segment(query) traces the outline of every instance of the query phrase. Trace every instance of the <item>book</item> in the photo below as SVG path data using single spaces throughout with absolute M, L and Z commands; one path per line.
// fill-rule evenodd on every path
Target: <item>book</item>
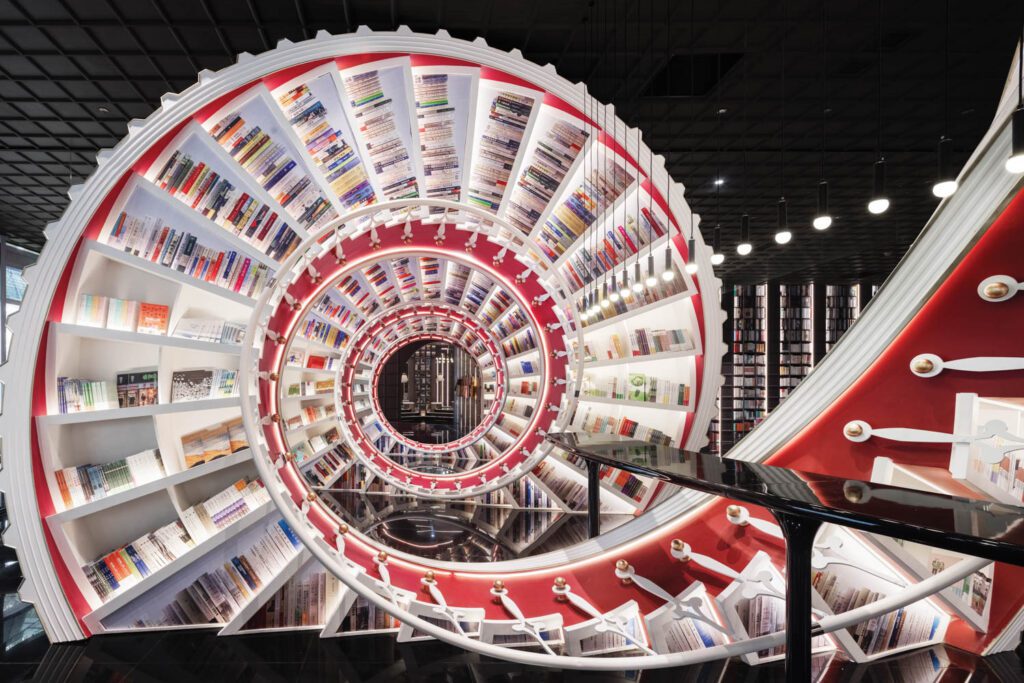
M 169 317 L 169 306 L 144 302 L 139 305 L 138 312 L 138 321 L 136 331 L 140 333 L 163 335 L 167 333 Z
M 158 370 L 143 370 L 118 373 L 117 378 L 117 396 L 119 407 L 124 408 L 151 405 L 156 405 L 158 401 Z
M 122 331 L 135 332 L 137 328 L 139 312 L 139 304 L 135 301 L 126 300 L 115 298 L 109 298 L 107 306 L 107 316 L 105 327 L 109 329 Z
M 91 327 L 106 327 L 107 314 L 109 299 L 103 296 L 88 294 L 81 294 L 79 298 L 76 321 L 77 324 Z

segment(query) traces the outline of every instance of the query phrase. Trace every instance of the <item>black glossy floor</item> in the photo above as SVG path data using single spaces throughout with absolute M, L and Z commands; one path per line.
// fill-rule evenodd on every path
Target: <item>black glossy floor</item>
M 369 636 L 320 640 L 315 632 L 223 637 L 206 630 L 102 636 L 78 643 L 49 644 L 33 608 L 19 601 L 13 592 L 18 580 L 16 564 L 9 550 L 0 549 L 3 566 L 3 615 L 2 622 L 3 650 L 0 654 L 0 682 L 37 681 L 41 683 L 167 681 L 177 683 L 325 681 L 363 683 L 420 682 L 459 683 L 558 681 L 564 680 L 598 682 L 628 681 L 688 683 L 707 682 L 785 681 L 781 664 L 750 668 L 738 662 L 718 662 L 699 667 L 651 672 L 584 673 L 525 668 L 477 656 L 437 643 L 397 644 L 391 636 Z M 924 683 L 959 681 L 1024 681 L 1024 666 L 1017 652 L 977 659 L 939 648 L 865 665 L 829 661 L 826 681 Z

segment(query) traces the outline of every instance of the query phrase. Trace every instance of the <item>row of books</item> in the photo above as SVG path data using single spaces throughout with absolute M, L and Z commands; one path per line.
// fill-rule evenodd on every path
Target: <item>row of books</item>
M 166 566 L 189 551 L 197 543 L 190 536 L 179 519 L 168 524 L 104 555 L 82 568 L 87 580 L 100 599 L 105 601 L 114 594 L 140 582 L 152 573 Z
M 314 163 L 324 176 L 333 194 L 349 210 L 372 204 L 376 201 L 375 194 L 358 153 L 341 104 L 332 74 L 325 72 L 282 92 L 275 92 L 275 100 Z
M 666 446 L 674 444 L 672 437 L 657 429 L 640 424 L 633 420 L 625 417 L 620 418 L 600 413 L 589 407 L 585 407 L 583 412 L 577 411 L 578 418 L 577 422 L 579 429 L 587 432 L 613 434 L 629 437 L 648 442 Z
M 730 402 L 735 409 L 731 415 L 723 411 L 722 420 L 721 452 L 725 452 L 740 438 L 747 433 L 765 417 L 767 405 L 765 314 L 767 285 L 740 285 L 733 288 L 733 305 L 731 316 L 733 323 L 732 372 L 726 375 L 722 391 L 723 408 Z
M 271 272 L 266 265 L 234 250 L 222 250 L 202 244 L 198 236 L 189 232 L 160 225 L 160 219 L 148 216 L 142 219 L 122 212 L 110 231 L 106 242 L 111 246 L 121 248 L 126 252 L 143 259 L 189 276 L 250 297 L 257 297 L 271 279 Z
M 640 212 L 640 220 L 639 225 L 634 215 L 627 214 L 625 222 L 608 228 L 603 235 L 599 232 L 589 240 L 584 242 L 565 263 L 563 267 L 572 291 L 577 291 L 585 286 L 594 282 L 643 249 L 666 234 L 665 224 L 648 207 L 641 207 Z
M 238 323 L 220 319 L 183 317 L 176 323 L 173 336 L 186 339 L 232 345 L 241 345 L 246 329 L 245 323 Z
M 316 183 L 305 171 L 304 166 L 291 157 L 291 152 L 279 141 L 275 141 L 268 130 L 254 121 L 247 121 L 242 111 L 237 110 L 227 114 L 210 128 L 209 133 L 220 146 L 300 225 L 309 230 L 314 230 L 329 221 L 337 218 L 337 214 Z M 243 105 L 252 112 L 252 116 L 263 121 L 273 121 L 273 116 L 262 99 L 256 96 Z
M 171 403 L 209 399 L 234 397 L 238 395 L 239 389 L 237 382 L 238 370 L 219 368 L 198 368 L 200 369 L 177 370 L 172 373 L 171 393 Z
M 506 90 L 494 90 L 490 96 L 490 102 L 486 104 L 488 111 L 483 129 L 477 139 L 467 192 L 468 202 L 496 214 L 505 195 L 526 129 L 536 102 L 535 97 Z
M 659 278 L 657 284 L 637 292 L 631 289 L 628 293 L 606 307 L 598 307 L 600 312 L 590 316 L 583 321 L 583 328 L 636 310 L 685 291 L 685 283 L 682 277 L 677 274 L 672 280 L 666 281 Z M 581 313 L 589 307 L 584 296 L 576 300 L 577 310 Z
M 300 429 L 301 428 L 329 418 L 336 414 L 336 407 L 332 402 L 331 404 L 315 406 L 305 406 L 300 409 L 298 413 L 286 419 L 286 427 L 290 430 Z
M 180 626 L 225 623 L 241 610 L 265 584 L 272 580 L 293 557 L 301 547 L 301 543 L 289 525 L 283 520 L 267 525 L 256 542 L 243 552 L 228 558 L 219 566 L 211 568 L 175 594 L 173 600 L 163 608 L 156 619 L 139 618 L 135 623 L 137 627 Z
M 220 422 L 198 430 L 185 434 L 181 438 L 185 467 L 187 469 L 248 448 L 249 444 L 241 416 Z
M 90 294 L 80 294 L 79 299 L 76 323 L 85 326 L 148 334 L 166 335 L 170 309 L 165 305 L 135 301 Z
M 514 336 L 501 342 L 501 346 L 506 356 L 512 356 L 523 353 L 537 348 L 537 342 L 532 329 L 528 329 L 524 332 Z
M 525 236 L 531 233 L 587 142 L 590 134 L 581 121 L 564 119 L 554 115 L 540 119 L 544 125 L 535 135 L 538 141 L 530 156 L 524 163 L 523 169 L 513 188 L 505 218 Z M 545 105 L 541 111 L 547 114 Z
M 860 623 L 848 630 L 862 651 L 869 656 L 878 653 L 933 639 L 941 624 L 941 614 L 924 604 L 913 604 Z M 851 585 L 841 580 L 837 573 L 826 570 L 815 571 L 812 580 L 813 587 L 835 613 L 842 613 L 874 602 L 886 596 L 867 587 Z
M 344 618 L 340 630 L 344 632 L 375 631 L 396 629 L 401 626 L 400 622 L 384 610 L 360 597 L 355 600 L 351 608 Z
M 328 356 L 310 353 L 308 355 L 305 350 L 293 346 L 289 348 L 286 363 L 288 367 L 305 368 L 319 370 L 335 370 L 340 368 L 340 358 L 336 356 Z
M 481 319 L 489 326 L 493 324 L 503 313 L 509 309 L 513 302 L 512 296 L 499 286 L 488 300 L 487 304 L 481 312 Z
M 687 384 L 661 378 L 655 375 L 632 372 L 624 379 L 618 376 L 596 378 L 588 372 L 584 374 L 580 392 L 582 396 L 648 403 L 656 405 L 688 405 L 690 396 L 690 388 Z
M 620 333 L 612 333 L 603 347 L 595 341 L 584 341 L 584 359 L 588 361 L 609 360 L 646 356 L 660 353 L 693 350 L 693 339 L 685 329 L 650 329 L 643 326 L 627 333 L 625 343 Z M 577 349 L 574 341 L 573 350 Z
M 325 486 L 334 479 L 338 471 L 352 462 L 351 453 L 345 445 L 341 445 L 328 451 L 303 471 L 305 477 L 309 483 L 315 486 Z
M 340 327 L 347 330 L 351 324 L 351 330 L 358 330 L 364 321 L 353 309 L 350 305 L 339 301 L 331 293 L 330 289 L 319 296 L 312 305 L 311 311 L 319 316 L 336 324 Z
M 202 542 L 240 519 L 250 512 L 269 502 L 270 498 L 261 480 L 257 479 L 240 479 L 205 501 L 194 505 L 182 511 L 181 521 L 189 535 L 196 543 Z
M 503 339 L 526 327 L 529 323 L 528 319 L 521 309 L 517 306 L 513 311 L 499 321 L 493 328 L 499 337 Z
M 300 241 L 298 236 L 270 207 L 235 185 L 205 162 L 193 159 L 191 155 L 179 149 L 174 151 L 156 175 L 155 182 L 159 187 L 205 217 L 249 242 L 275 259 L 282 260 L 292 253 Z
M 635 179 L 634 175 L 615 159 L 602 158 L 601 162 L 589 167 L 584 161 L 585 170 L 581 181 L 561 204 L 555 208 L 542 227 L 537 244 L 544 255 L 553 263 L 592 225 L 598 216 L 604 213 Z
M 333 391 L 335 387 L 335 380 L 331 379 L 325 380 L 311 380 L 293 383 L 290 384 L 286 387 L 285 396 L 290 397 L 312 397 L 330 395 Z
M 449 261 L 447 266 L 445 288 L 445 302 L 453 306 L 458 306 L 461 301 L 469 278 L 470 268 L 463 264 L 452 261 Z
M 366 163 L 376 177 L 384 199 L 391 200 L 419 197 L 419 188 L 412 157 L 402 134 L 406 133 L 411 141 L 411 124 L 407 116 L 404 100 L 405 94 L 396 87 L 396 92 L 391 92 L 395 79 L 388 79 L 389 73 L 401 72 L 402 67 L 389 67 L 374 70 L 342 72 L 342 83 L 354 129 L 361 135 L 366 156 Z M 399 82 L 404 83 L 404 77 L 400 77 Z
M 343 586 L 335 576 L 320 566 L 315 571 L 305 571 L 290 578 L 243 626 L 243 630 L 271 629 L 320 625 L 325 623 L 331 610 L 335 607 L 343 590 Z
M 114 409 L 118 407 L 117 395 L 116 390 L 109 381 L 93 380 L 64 377 L 57 377 L 58 406 L 60 414 L 65 414 L 89 411 Z
M 533 402 L 520 400 L 510 396 L 506 401 L 505 405 L 503 409 L 505 413 L 511 414 L 526 419 L 530 418 L 534 411 L 534 407 Z
M 349 337 L 345 332 L 331 324 L 311 316 L 306 319 L 305 325 L 299 328 L 299 335 L 308 340 L 314 341 L 326 346 L 336 349 L 344 348 L 347 344 Z
M 423 162 L 426 197 L 432 199 L 458 201 L 461 193 L 461 176 L 460 151 L 464 141 L 457 140 L 458 120 L 468 115 L 463 110 L 464 104 L 453 97 L 452 86 L 454 81 L 462 81 L 471 77 L 444 73 L 414 72 L 413 77 L 413 92 L 420 144 L 420 154 Z
M 307 440 L 291 446 L 291 450 L 295 455 L 297 464 L 304 464 L 315 458 L 318 453 L 321 453 L 330 446 L 339 442 L 341 438 L 338 428 L 335 425 L 320 434 L 314 435 Z
M 571 510 L 578 511 L 586 508 L 587 502 L 587 488 L 581 483 L 558 473 L 553 465 L 542 461 L 534 468 L 533 473 L 556 496 Z
M 136 486 L 162 478 L 165 472 L 159 451 L 152 449 L 102 464 L 94 464 L 63 468 L 55 471 L 54 476 L 65 510 L 130 489 Z

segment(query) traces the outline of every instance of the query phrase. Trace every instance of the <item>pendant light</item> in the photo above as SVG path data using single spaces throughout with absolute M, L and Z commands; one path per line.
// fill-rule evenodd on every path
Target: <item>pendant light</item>
M 774 237 L 776 242 L 781 245 L 789 243 L 793 237 L 788 227 L 788 218 L 787 203 L 785 197 L 780 197 L 777 207 L 777 230 Z
M 1005 167 L 1008 172 L 1015 174 L 1024 173 L 1024 23 L 1022 23 L 1021 28 L 1018 58 L 1018 104 L 1012 115 L 1011 124 L 1012 145 L 1011 150 L 1011 156 L 1005 161 Z
M 634 280 L 632 284 L 632 291 L 639 294 L 644 290 L 644 281 L 642 277 L 639 254 L 634 266 Z
M 609 301 L 613 304 L 618 302 L 621 298 L 619 293 L 618 282 L 618 278 L 617 274 L 613 272 L 612 277 L 611 286 L 609 291 L 608 296 Z
M 873 192 L 868 205 L 869 212 L 877 215 L 885 212 L 891 207 L 885 188 L 885 160 L 881 150 L 882 126 L 882 59 L 883 55 L 882 46 L 882 1 L 879 0 L 877 16 L 877 43 L 878 52 L 877 75 L 877 131 L 876 143 L 878 158 L 874 165 L 874 173 Z
M 779 171 L 780 187 L 780 198 L 778 204 L 778 215 L 777 228 L 774 238 L 777 244 L 784 245 L 790 242 L 793 234 L 789 231 L 785 196 L 784 195 L 785 181 L 785 128 L 786 66 L 786 37 L 788 29 L 788 15 L 785 2 L 783 0 L 783 6 L 785 18 L 782 40 L 781 59 L 781 77 L 780 146 L 779 155 L 780 167 Z
M 695 215 L 691 211 L 691 219 L 690 236 L 687 242 L 687 261 L 685 267 L 686 272 L 691 275 L 696 274 L 698 270 L 698 266 L 695 260 L 696 245 L 694 236 L 693 235 L 694 231 Z
M 740 229 L 740 241 L 737 247 L 737 253 L 741 256 L 747 256 L 752 252 L 753 247 L 750 241 L 750 224 L 749 215 L 745 213 L 741 216 Z
M 826 119 L 828 111 L 827 100 L 827 37 L 826 0 L 822 0 L 822 9 L 821 41 L 822 53 L 822 109 L 820 171 L 821 179 L 818 185 L 818 198 L 817 211 L 812 222 L 813 227 L 818 231 L 827 230 L 832 224 L 832 218 L 829 212 L 828 189 L 828 183 L 825 178 L 826 136 Z
M 664 268 L 661 275 L 661 279 L 666 282 L 669 282 L 673 280 L 675 276 L 674 263 L 673 265 L 671 246 L 667 246 L 664 253 Z
M 713 234 L 713 252 L 710 261 L 713 266 L 721 265 L 725 261 L 725 256 L 721 251 L 721 226 L 716 224 Z
M 949 115 L 949 75 L 950 11 L 949 0 L 947 0 L 945 10 L 945 62 L 944 85 L 944 131 L 938 144 L 937 167 L 937 174 L 936 181 L 932 188 L 932 192 L 936 197 L 945 198 L 951 195 L 958 189 L 958 185 L 952 164 L 952 140 L 948 137 Z

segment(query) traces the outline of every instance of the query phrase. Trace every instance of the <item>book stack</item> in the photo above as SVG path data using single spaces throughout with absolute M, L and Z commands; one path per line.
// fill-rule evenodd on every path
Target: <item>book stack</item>
M 170 308 L 164 305 L 126 300 L 83 293 L 79 298 L 79 302 L 76 323 L 80 325 L 149 334 L 166 334 Z
M 257 297 L 272 276 L 267 266 L 233 250 L 222 250 L 202 244 L 196 234 L 162 225 L 161 219 L 148 216 L 140 218 L 122 212 L 110 231 L 106 243 L 145 260 L 243 295 Z
M 606 160 L 587 169 L 582 180 L 565 201 L 555 208 L 544 224 L 537 243 L 543 254 L 553 263 L 593 224 L 597 217 L 610 207 L 636 179 L 618 160 Z
M 623 470 L 606 466 L 600 466 L 600 478 L 606 485 L 616 489 L 636 503 L 641 503 L 649 490 L 650 482 Z
M 490 278 L 478 271 L 473 273 L 469 281 L 469 288 L 465 296 L 463 303 L 463 308 L 475 313 L 482 304 L 485 297 L 494 285 L 494 281 Z
M 215 424 L 203 429 L 188 433 L 181 437 L 185 465 L 186 469 L 250 447 L 241 416 L 233 419 Z
M 312 571 L 306 571 L 299 575 L 294 576 L 263 605 L 244 625 L 243 630 L 300 627 L 321 625 L 325 623 L 331 610 L 336 604 L 343 588 L 342 584 L 334 575 L 320 567 Z
M 569 121 L 551 116 L 540 135 L 538 143 L 527 160 L 511 194 L 506 219 L 524 235 L 529 235 L 539 220 L 585 145 L 590 133 L 576 121 Z
M 306 150 L 326 179 L 333 194 L 349 210 L 372 204 L 377 200 L 358 154 L 351 139 L 331 73 L 323 73 L 282 93 L 275 93 L 276 101 Z
M 377 296 L 385 308 L 392 308 L 399 300 L 399 295 L 391 281 L 386 270 L 381 263 L 376 263 L 364 271 L 364 276 L 368 282 L 372 285 Z
M 130 489 L 134 487 L 164 477 L 165 473 L 159 451 L 154 449 L 145 451 L 100 465 L 85 465 L 55 470 L 54 475 L 64 507 L 68 509 Z
M 367 159 L 367 165 L 372 168 L 377 177 L 384 199 L 389 200 L 419 197 L 419 189 L 412 158 L 401 135 L 402 131 L 410 131 L 408 120 L 398 116 L 406 114 L 401 107 L 396 107 L 393 99 L 384 87 L 386 72 L 400 67 L 389 67 L 389 69 L 342 73 L 342 81 L 354 124 L 363 138 Z
M 416 277 L 412 270 L 412 263 L 410 257 L 401 257 L 392 261 L 392 268 L 394 275 L 398 282 L 399 291 L 404 302 L 415 301 L 420 300 L 420 296 Z
M 496 214 L 504 197 L 526 128 L 535 104 L 533 97 L 508 91 L 499 90 L 491 97 L 487 118 L 476 144 L 475 157 L 467 192 L 469 203 Z
M 206 539 L 268 502 L 270 498 L 259 479 L 249 480 L 241 479 L 207 500 L 192 506 L 182 512 L 181 521 L 191 538 L 197 543 Z
M 489 299 L 487 304 L 481 314 L 481 316 L 487 325 L 492 325 L 508 308 L 512 302 L 511 296 L 499 287 L 494 292 L 493 296 Z
M 158 187 L 210 220 L 253 244 L 272 258 L 279 260 L 286 258 L 299 245 L 299 237 L 274 211 L 247 192 L 239 190 L 229 181 L 203 161 L 196 161 L 187 153 L 176 149 L 156 175 L 155 182 Z
M 158 372 L 154 369 L 121 373 L 118 373 L 116 379 L 118 404 L 120 408 L 126 408 L 149 405 L 156 405 L 158 401 Z
M 506 400 L 504 408 L 504 412 L 527 419 L 532 416 L 534 409 L 532 402 L 522 401 L 511 397 Z
M 825 305 L 826 309 L 825 330 L 826 335 L 825 348 L 827 353 L 831 348 L 854 322 L 858 316 L 859 312 L 858 298 L 854 286 L 848 285 L 826 285 Z
M 932 640 L 941 626 L 941 616 L 925 604 L 916 603 L 861 623 L 847 630 L 859 648 L 868 656 L 903 647 Z M 835 614 L 839 614 L 874 602 L 886 596 L 883 592 L 875 591 L 867 587 L 854 585 L 840 577 L 836 572 L 823 570 L 814 572 L 811 584 Z
M 244 336 L 246 327 L 244 323 L 235 323 L 219 319 L 199 318 L 181 318 L 176 325 L 172 336 L 200 341 L 235 345 L 240 345 Z
M 231 157 L 256 180 L 269 195 L 282 206 L 297 223 L 309 230 L 314 230 L 329 221 L 337 218 L 337 214 L 316 183 L 304 172 L 303 167 L 292 158 L 284 145 L 274 141 L 267 130 L 246 120 L 239 110 L 226 115 L 209 130 L 210 134 Z M 261 99 L 256 97 L 245 106 L 265 108 Z M 271 116 L 270 112 L 264 112 L 266 116 Z
M 500 338 L 504 338 L 524 328 L 529 322 L 525 314 L 517 306 L 513 311 L 500 321 L 494 328 Z
M 238 395 L 237 376 L 237 370 L 216 368 L 218 369 L 199 369 L 174 371 L 172 375 L 171 398 L 172 403 L 218 398 L 226 398 Z
M 298 537 L 283 519 L 267 526 L 257 541 L 244 552 L 230 557 L 222 565 L 201 574 L 187 586 L 175 594 L 172 602 L 165 606 L 156 619 L 141 617 L 134 624 L 139 627 L 182 626 L 228 622 L 268 582 L 293 558 L 301 546 Z
M 96 380 L 77 379 L 65 377 L 57 377 L 58 406 L 60 414 L 67 414 L 88 411 L 116 409 L 118 405 L 116 392 L 109 382 Z
M 195 543 L 180 521 L 176 520 L 126 545 L 113 550 L 83 568 L 86 578 L 101 600 L 105 600 L 115 593 L 138 583 L 152 573 L 169 564 L 186 553 Z
M 774 633 L 783 629 L 785 625 L 785 605 L 783 600 L 777 597 L 762 594 L 740 602 L 739 607 L 739 616 L 745 625 L 748 635 L 753 638 Z M 786 649 L 780 645 L 767 650 L 758 651 L 757 655 L 761 658 L 773 657 L 782 655 Z

